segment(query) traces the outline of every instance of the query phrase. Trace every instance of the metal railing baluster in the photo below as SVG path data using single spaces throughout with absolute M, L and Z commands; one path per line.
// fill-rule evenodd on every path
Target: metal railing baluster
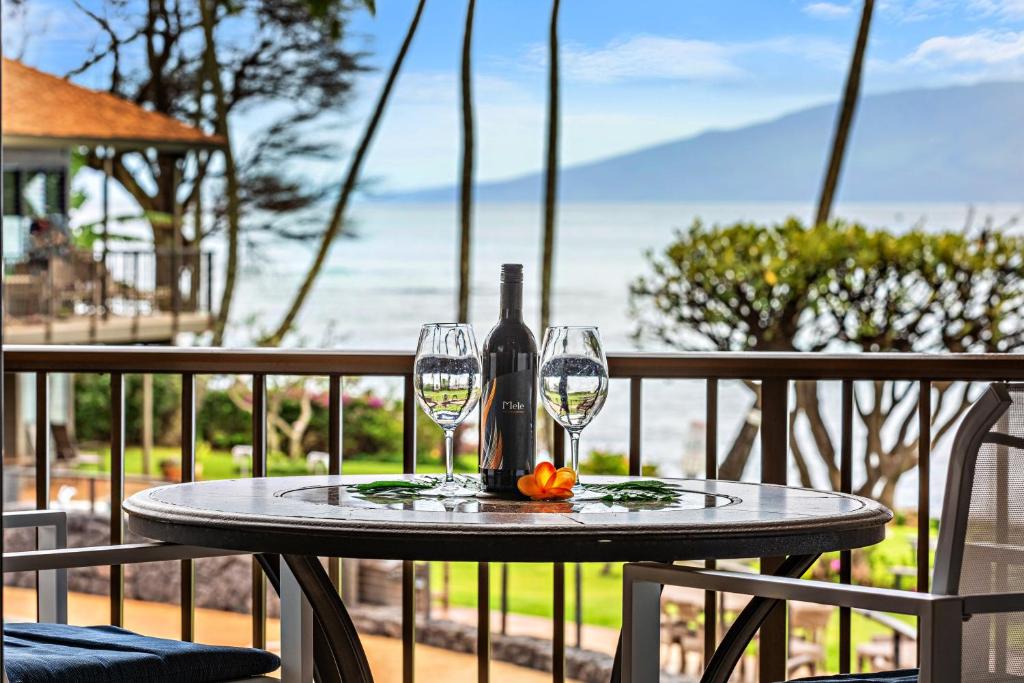
M 121 507 L 124 497 L 125 475 L 125 420 L 124 375 L 120 372 L 111 372 L 110 392 L 111 426 L 111 445 L 110 462 L 111 484 L 110 517 L 110 544 L 115 545 L 124 543 L 123 514 Z M 110 621 L 113 626 L 123 626 L 124 618 L 124 565 L 115 565 L 110 567 Z
M 196 435 L 195 378 L 194 373 L 183 373 L 181 377 L 181 482 L 192 482 L 195 478 Z M 180 560 L 181 590 L 180 596 L 181 640 L 186 641 L 195 641 L 195 564 L 193 559 Z
M 931 443 L 931 382 L 923 379 L 920 383 L 919 404 L 919 472 L 918 523 L 917 536 L 918 540 L 917 559 L 917 589 L 920 593 L 929 591 L 930 529 L 930 465 Z
M 552 596 L 553 632 L 552 630 L 553 655 L 552 672 L 554 681 L 559 682 L 565 679 L 565 569 L 563 563 L 553 563 Z M 547 419 L 552 431 L 552 458 L 554 466 L 558 468 L 565 466 L 565 429 L 551 418 L 543 418 Z
M 36 372 L 35 379 L 35 490 L 35 500 L 36 508 L 41 510 L 49 508 L 50 496 L 50 418 L 49 409 L 48 372 Z
M 707 379 L 706 383 L 705 408 L 705 480 L 717 479 L 718 475 L 717 432 L 718 428 L 718 379 Z M 717 646 L 718 639 L 717 632 L 717 593 L 713 591 L 705 591 L 704 619 L 704 648 L 703 659 L 705 663 L 710 661 Z M 709 560 L 704 563 L 707 568 L 715 568 L 717 563 L 713 560 Z
M 931 442 L 931 380 L 920 380 L 919 385 L 918 420 L 919 424 L 918 499 L 917 554 L 917 592 L 929 592 L 930 554 L 930 466 Z M 895 640 L 894 657 L 898 668 L 899 649 L 898 640 Z M 920 663 L 920 647 L 918 649 L 917 658 Z M 922 625 L 919 618 L 918 623 L 919 632 Z
M 35 507 L 39 510 L 49 509 L 50 499 L 50 425 L 48 372 L 36 372 L 35 379 L 35 493 Z M 36 572 L 36 587 L 37 619 L 42 620 L 44 614 L 51 611 L 44 603 L 44 592 L 41 588 L 42 582 L 46 580 L 43 574 Z M 36 529 L 36 548 L 41 547 L 40 531 Z
M 478 566 L 477 587 L 478 591 L 477 628 L 477 675 L 478 683 L 488 683 L 490 678 L 491 635 L 490 630 L 490 564 L 482 561 Z
M 784 379 L 773 378 L 763 380 L 761 384 L 762 400 L 762 410 L 760 430 L 761 446 L 761 479 L 763 483 L 786 484 L 788 445 L 787 423 L 789 382 Z M 759 659 L 759 681 L 778 681 L 786 679 L 787 642 L 786 633 L 786 605 L 777 605 L 765 620 L 760 630 Z M 773 573 L 781 563 L 781 558 L 761 558 L 761 573 Z
M 564 683 L 565 677 L 565 563 L 553 563 L 553 634 L 552 638 L 553 650 L 552 677 L 554 683 Z
M 254 373 L 252 377 L 252 454 L 251 477 L 267 477 L 267 442 L 266 375 L 262 373 Z M 266 648 L 266 616 L 267 612 L 266 593 L 266 577 L 255 556 L 252 560 L 252 635 L 253 647 Z
M 328 419 L 328 475 L 340 475 L 342 470 L 342 376 L 332 374 L 329 378 Z M 339 590 L 341 589 L 341 563 L 339 558 L 328 558 L 328 570 L 331 583 Z
M 853 414 L 853 384 L 851 380 L 843 380 L 841 387 L 841 426 L 840 449 L 840 492 L 852 493 L 852 436 Z M 849 673 L 851 669 L 852 643 L 851 614 L 850 607 L 840 607 L 839 612 L 839 673 Z M 852 583 L 852 551 L 840 551 L 840 582 L 846 584 Z
M 629 438 L 629 475 L 638 477 L 642 472 L 641 452 L 642 440 L 642 378 L 633 376 L 630 380 Z
M 403 683 L 413 683 L 415 676 L 415 562 L 404 560 L 402 572 L 402 641 L 403 663 Z M 403 473 L 412 473 L 416 471 L 416 416 L 415 390 L 412 374 L 405 374 L 403 380 Z

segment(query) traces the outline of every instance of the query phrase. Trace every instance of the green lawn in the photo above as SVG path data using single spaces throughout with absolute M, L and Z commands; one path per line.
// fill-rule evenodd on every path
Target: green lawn
M 583 564 L 583 621 L 588 624 L 617 628 L 621 625 L 621 565 Z M 550 618 L 552 614 L 553 572 L 551 564 L 510 564 L 508 602 L 510 612 Z M 477 605 L 477 565 L 473 563 L 450 563 L 450 600 L 454 606 L 473 607 Z M 917 530 L 907 526 L 893 526 L 876 551 L 882 563 L 898 563 L 909 558 L 907 538 L 914 535 Z M 876 635 L 887 635 L 891 633 L 885 626 L 854 613 L 851 620 L 852 640 L 855 648 L 857 643 L 866 642 Z M 826 650 L 830 670 L 838 671 L 838 611 L 831 620 L 825 635 Z M 571 621 L 575 613 L 575 565 L 566 565 L 566 613 Z M 501 564 L 491 564 L 491 609 L 501 609 Z M 443 590 L 443 563 L 434 563 L 431 573 L 431 584 L 435 599 L 439 599 Z M 874 568 L 872 573 L 879 581 L 885 575 Z M 912 623 L 912 618 L 895 615 Z
M 211 449 L 201 443 L 196 452 L 197 465 L 201 471 L 201 478 L 205 480 L 227 479 L 239 476 L 239 472 L 229 452 Z M 386 460 L 350 459 L 343 462 L 343 471 L 348 474 L 396 474 L 402 472 L 402 463 L 396 459 Z M 271 454 L 268 461 L 268 471 L 271 476 L 282 476 L 308 474 L 304 460 L 292 460 L 281 454 Z M 175 447 L 153 447 L 150 476 L 159 476 L 161 461 L 180 462 L 180 450 Z M 142 475 L 142 448 L 130 445 L 125 451 L 125 472 L 130 475 Z M 108 472 L 110 468 L 110 447 L 96 448 L 101 457 L 100 463 L 79 465 L 80 470 Z M 475 472 L 478 466 L 474 457 L 460 456 L 456 462 L 456 472 Z M 443 473 L 443 464 L 435 460 L 418 462 L 417 470 L 424 473 Z

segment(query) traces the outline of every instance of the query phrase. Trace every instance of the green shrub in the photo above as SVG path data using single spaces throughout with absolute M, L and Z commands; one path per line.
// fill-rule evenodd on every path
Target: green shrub
M 594 449 L 587 456 L 581 459 L 580 468 L 581 473 L 602 475 L 625 476 L 629 474 L 629 467 L 627 454 L 622 453 Z M 641 470 L 643 476 L 658 477 L 658 466 L 654 464 L 643 464 Z
M 110 374 L 89 374 L 74 375 L 75 434 L 81 441 L 110 441 Z M 155 374 L 153 378 L 153 419 L 154 439 L 157 444 L 169 445 L 178 443 L 180 433 L 179 418 L 180 392 L 180 382 L 175 376 Z M 128 444 L 142 443 L 142 429 L 143 376 L 134 374 L 125 376 L 125 437 Z
M 236 405 L 225 390 L 207 390 L 204 394 L 196 416 L 196 428 L 200 438 L 206 440 L 216 449 L 227 450 L 236 445 L 252 444 L 251 414 Z

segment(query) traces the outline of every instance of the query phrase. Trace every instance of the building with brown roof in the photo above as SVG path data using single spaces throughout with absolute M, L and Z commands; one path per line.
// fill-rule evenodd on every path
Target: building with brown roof
M 2 144 L 5 149 L 67 148 L 74 146 L 111 146 L 119 148 L 155 148 L 188 150 L 202 148 L 216 148 L 223 145 L 223 139 L 170 117 L 144 108 L 108 93 L 89 89 L 7 58 L 2 59 Z
M 180 333 L 203 333 L 212 323 L 212 258 L 197 249 L 158 251 L 152 247 L 110 250 L 110 240 L 102 239 L 103 251 L 75 244 L 69 226 L 69 172 L 72 150 L 85 148 L 123 151 L 157 149 L 183 155 L 193 150 L 210 150 L 224 146 L 220 137 L 105 92 L 89 89 L 7 58 L 2 59 L 0 123 L 3 153 L 3 253 L 5 344 L 60 343 L 173 343 Z M 66 376 L 51 378 L 51 416 L 53 424 L 73 431 L 70 410 L 72 388 Z M 5 390 L 16 399 L 6 405 L 8 424 L 22 425 L 27 418 L 21 414 L 32 383 L 11 375 L 5 377 Z M 25 429 L 11 429 L 5 446 L 9 455 L 26 452 Z M 103 237 L 107 238 L 109 174 L 103 182 Z M 166 274 L 158 283 L 156 271 Z

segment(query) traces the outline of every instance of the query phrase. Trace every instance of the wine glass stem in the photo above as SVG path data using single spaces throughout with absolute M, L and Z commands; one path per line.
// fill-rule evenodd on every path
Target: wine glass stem
M 445 479 L 445 483 L 454 482 L 454 429 L 444 429 L 445 449 L 445 464 L 446 470 Z
M 571 464 L 575 477 L 575 484 L 579 484 L 579 442 L 580 436 L 579 432 L 572 431 L 574 432 L 570 432 L 571 450 Z

